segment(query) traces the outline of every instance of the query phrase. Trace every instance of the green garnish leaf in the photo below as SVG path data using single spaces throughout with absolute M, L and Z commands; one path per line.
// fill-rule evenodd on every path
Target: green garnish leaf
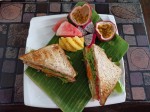
M 93 79 L 96 80 L 96 72 L 94 60 L 93 54 L 93 50 L 91 49 L 87 52 L 89 53 L 86 53 L 85 57 L 90 66 L 92 74 Z
M 115 89 L 118 93 L 122 93 L 124 91 L 124 87 L 119 80 L 116 85 L 114 91 Z
M 119 62 L 113 62 L 118 66 L 120 66 L 120 62 L 118 61 Z

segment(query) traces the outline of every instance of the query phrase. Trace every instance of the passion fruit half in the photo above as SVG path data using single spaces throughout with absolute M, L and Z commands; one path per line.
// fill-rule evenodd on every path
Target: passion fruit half
M 98 38 L 102 41 L 107 41 L 111 40 L 114 36 L 116 32 L 116 28 L 115 24 L 110 21 L 101 21 L 97 23 L 96 26 L 96 33 Z
M 74 7 L 72 11 L 70 12 L 69 17 L 72 22 L 76 25 L 78 26 L 82 26 L 86 24 L 90 21 L 92 12 L 92 10 L 89 4 L 86 3 L 82 6 L 78 6 Z

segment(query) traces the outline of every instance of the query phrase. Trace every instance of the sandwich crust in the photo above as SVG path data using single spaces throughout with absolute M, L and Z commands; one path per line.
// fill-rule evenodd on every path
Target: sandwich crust
M 38 50 L 33 51 L 23 55 L 18 58 L 24 61 L 23 62 L 32 67 L 36 69 L 41 70 L 47 74 L 50 74 L 54 76 L 56 75 L 57 76 L 66 77 L 70 82 L 75 81 L 73 80 L 76 75 L 76 73 L 74 69 L 67 58 L 67 55 L 66 57 L 65 53 L 61 47 L 57 44 L 54 44 L 41 48 Z M 55 74 L 51 72 L 51 73 L 46 72 L 45 68 L 49 69 L 56 72 Z M 63 73 L 63 76 L 62 75 Z

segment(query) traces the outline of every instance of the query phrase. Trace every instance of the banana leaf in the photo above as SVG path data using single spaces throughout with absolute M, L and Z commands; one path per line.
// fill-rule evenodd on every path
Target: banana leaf
M 123 56 L 124 56 L 128 49 L 129 45 L 128 44 L 123 38 L 116 34 L 114 38 L 110 41 L 106 42 L 100 42 L 97 38 L 96 43 L 98 45 L 105 50 L 105 52 L 110 59 L 114 62 L 116 62 L 120 61 Z

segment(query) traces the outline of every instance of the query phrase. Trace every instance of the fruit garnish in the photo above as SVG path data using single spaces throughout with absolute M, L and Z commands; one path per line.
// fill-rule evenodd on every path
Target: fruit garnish
M 91 45 L 95 43 L 96 35 L 97 34 L 89 34 L 85 36 L 84 37 L 86 46 L 91 47 Z
M 64 50 L 74 52 L 78 50 L 80 50 L 84 48 L 84 37 L 80 37 L 76 36 L 74 37 L 60 37 L 59 40 L 59 44 Z
M 80 26 L 78 26 L 78 29 L 82 32 L 83 36 L 86 35 L 87 35 L 87 31 L 86 31 Z
M 82 26 L 86 24 L 90 21 L 92 12 L 91 8 L 89 4 L 85 4 L 82 6 L 78 6 L 74 7 L 74 8 L 69 15 L 70 20 L 76 25 L 78 26 Z
M 59 40 L 59 44 L 64 50 L 69 51 L 75 52 L 77 50 L 73 48 L 64 37 L 61 37 Z
M 93 34 L 95 30 L 94 25 L 92 21 L 89 21 L 85 26 L 84 24 L 83 29 L 89 33 Z
M 107 41 L 111 40 L 114 36 L 116 32 L 116 28 L 115 24 L 114 24 L 110 21 L 101 21 L 97 23 L 96 26 L 96 33 L 99 39 L 103 41 Z
M 57 36 L 70 37 L 78 36 L 82 36 L 82 32 L 77 28 L 67 21 L 64 21 L 59 27 L 57 30 L 56 34 Z
M 65 21 L 67 21 L 67 18 L 62 18 L 58 21 L 57 22 L 53 27 L 52 29 L 55 33 L 56 32 L 60 25 Z

